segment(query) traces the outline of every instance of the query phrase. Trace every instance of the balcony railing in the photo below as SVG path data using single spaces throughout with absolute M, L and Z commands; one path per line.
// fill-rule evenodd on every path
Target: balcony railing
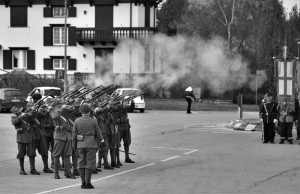
M 142 28 L 144 27 L 131 28 L 127 27 L 129 28 L 113 28 L 110 30 L 106 30 L 94 28 L 76 28 L 75 33 L 76 41 L 80 43 L 87 42 L 93 43 L 98 42 L 117 42 L 123 39 L 129 39 L 127 38 L 138 39 L 143 39 L 156 32 L 156 28 Z

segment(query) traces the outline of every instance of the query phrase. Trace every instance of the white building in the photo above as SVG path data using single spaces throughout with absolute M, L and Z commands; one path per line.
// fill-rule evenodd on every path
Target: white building
M 129 49 L 125 48 L 120 52 L 115 52 L 116 48 L 122 40 L 130 38 L 140 39 L 154 33 L 156 29 L 156 11 L 157 5 L 162 0 L 68 0 L 67 35 L 67 59 L 68 74 L 74 74 L 75 72 L 86 73 L 97 73 L 98 69 L 101 69 L 101 61 L 110 53 L 114 73 L 148 73 L 155 72 L 155 56 L 154 49 L 149 47 L 149 54 L 143 49 L 139 49 L 134 47 Z M 31 74 L 55 74 L 55 70 L 64 70 L 64 43 L 65 39 L 64 32 L 64 0 L 0 0 L 0 68 L 7 71 L 18 70 L 24 70 Z

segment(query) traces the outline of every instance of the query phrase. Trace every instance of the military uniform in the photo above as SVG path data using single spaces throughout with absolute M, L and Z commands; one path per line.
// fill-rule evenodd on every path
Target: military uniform
M 77 178 L 73 176 L 70 171 L 70 157 L 72 154 L 72 128 L 71 128 L 69 123 L 65 117 L 62 115 L 66 115 L 68 114 L 73 110 L 68 110 L 67 107 L 61 104 L 62 102 L 58 99 L 54 99 L 52 106 L 54 106 L 50 112 L 51 117 L 53 121 L 54 127 L 55 125 L 54 134 L 54 145 L 53 149 L 54 165 L 55 176 L 53 177 L 56 179 L 60 179 L 60 177 L 58 173 L 59 167 L 59 157 L 63 156 L 65 163 L 64 161 L 65 167 L 65 174 L 67 178 L 71 178 L 73 179 Z
M 285 102 L 281 104 L 278 106 L 279 116 L 279 124 L 280 140 L 279 144 L 283 144 L 285 139 L 287 138 L 289 143 L 292 144 L 293 142 L 292 132 L 293 124 L 298 118 L 298 111 L 299 103 L 298 99 L 294 99 L 294 102 Z
M 79 169 L 80 175 L 82 182 L 82 189 L 89 188 L 87 189 L 94 188 L 91 184 L 91 179 L 92 173 L 96 168 L 96 153 L 98 148 L 97 139 L 101 141 L 102 139 L 101 132 L 96 119 L 90 117 L 89 113 L 90 109 L 89 105 L 84 103 L 80 108 L 83 115 L 82 117 L 75 120 L 73 128 L 72 136 L 73 148 L 78 150 L 79 160 Z
M 24 169 L 24 158 L 26 154 L 29 158 L 30 164 L 30 169 L 31 174 L 39 174 L 35 169 L 35 162 L 34 162 L 36 154 L 34 149 L 33 142 L 33 135 L 28 124 L 23 120 L 24 116 L 25 115 L 21 113 L 21 111 L 19 107 L 14 107 L 13 106 L 12 111 L 14 115 L 11 118 L 11 122 L 14 126 L 17 132 L 16 139 L 17 144 L 18 142 L 18 151 L 17 158 L 19 159 L 20 167 L 20 174 L 22 175 L 26 175 L 26 173 Z
M 41 107 L 36 114 L 36 118 L 40 123 L 41 134 L 42 140 L 46 146 L 47 151 L 47 153 L 49 149 L 51 153 L 51 165 L 53 168 L 54 164 L 53 152 L 54 142 L 53 134 L 54 132 L 54 126 L 51 118 L 49 113 L 46 109 L 46 107 Z M 47 159 L 45 159 L 47 162 L 48 163 L 48 153 L 47 155 Z M 48 166 L 48 164 L 46 165 Z
M 103 138 L 104 142 L 98 142 L 99 149 L 98 152 L 98 163 L 97 168 L 101 168 L 101 161 L 103 157 L 104 163 L 104 169 L 108 169 L 113 170 L 114 168 L 109 165 L 107 157 L 108 153 L 109 146 L 108 144 L 108 140 L 107 133 L 109 129 L 110 131 L 110 127 L 106 122 L 107 118 L 106 115 L 106 111 L 102 109 L 98 108 L 96 108 L 95 111 L 95 116 L 97 119 L 98 124 L 101 130 L 101 134 Z
M 262 119 L 263 125 L 263 139 L 264 137 L 263 143 L 269 143 L 267 142 L 274 143 L 275 133 L 275 124 L 273 123 L 276 123 L 278 119 L 279 113 L 277 107 L 278 109 L 278 103 L 272 100 L 271 101 L 267 100 L 263 100 L 261 105 L 260 108 L 260 118 Z
M 121 106 L 119 110 L 120 113 L 118 125 L 119 125 L 120 137 L 120 142 L 123 140 L 124 149 L 125 153 L 125 162 L 128 163 L 133 163 L 135 162 L 131 160 L 129 156 L 129 147 L 131 143 L 131 135 L 130 128 L 131 128 L 128 117 L 126 108 L 123 106 Z
M 185 98 L 188 104 L 187 109 L 187 114 L 190 114 L 191 112 L 191 105 L 193 101 L 194 100 L 196 99 L 193 92 L 192 87 L 188 87 L 187 89 L 186 87 L 185 94 Z

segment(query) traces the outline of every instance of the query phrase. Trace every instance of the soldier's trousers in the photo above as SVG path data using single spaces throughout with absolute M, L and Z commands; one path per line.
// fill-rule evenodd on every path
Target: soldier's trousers
M 279 124 L 280 130 L 280 138 L 281 140 L 285 140 L 286 138 L 287 137 L 289 141 L 292 141 L 292 133 L 293 123 L 291 122 L 282 122 Z
M 38 150 L 39 154 L 43 156 L 48 156 L 48 153 L 46 139 L 43 137 L 42 137 L 39 139 L 34 140 L 34 149 L 37 150 Z
M 263 123 L 264 128 L 263 131 L 264 142 L 274 142 L 275 134 L 275 130 L 274 126 L 275 127 L 274 123 Z

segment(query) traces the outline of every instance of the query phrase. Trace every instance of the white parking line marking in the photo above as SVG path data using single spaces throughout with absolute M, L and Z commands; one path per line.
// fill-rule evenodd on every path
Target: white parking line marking
M 141 126 L 145 128 L 152 126 L 150 125 L 144 125 L 146 126 Z
M 181 148 L 175 148 L 161 147 L 154 147 L 152 148 L 159 149 L 168 149 L 181 150 L 193 150 L 195 149 Z
M 156 164 L 157 163 L 152 163 L 142 166 L 136 168 L 121 172 L 111 175 L 107 176 L 97 179 L 92 180 L 91 182 L 95 182 L 103 180 L 114 177 L 120 175 L 131 172 L 137 170 L 145 168 Z M 74 187 L 82 185 L 80 184 L 73 184 L 75 185 L 70 185 L 68 186 L 55 189 L 41 192 L 35 194 L 42 194 L 49 193 L 65 189 Z
M 186 154 L 190 154 L 194 152 L 197 152 L 199 150 L 194 150 L 190 151 L 185 153 L 184 154 L 188 155 Z
M 161 161 L 163 162 L 168 161 L 179 157 L 181 156 L 176 156 L 162 160 Z

